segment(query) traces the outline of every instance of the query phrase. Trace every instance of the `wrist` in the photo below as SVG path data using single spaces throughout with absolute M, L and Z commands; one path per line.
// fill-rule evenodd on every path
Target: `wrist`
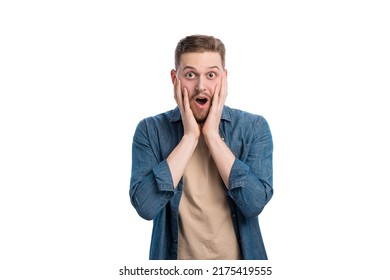
M 184 134 L 182 140 L 183 141 L 189 144 L 196 145 L 197 145 L 199 139 L 199 135 L 195 134 L 191 133 L 193 134 L 187 133 L 189 134 Z
M 218 140 L 221 140 L 221 138 L 218 131 L 203 131 L 204 139 L 205 137 L 206 142 L 214 142 Z

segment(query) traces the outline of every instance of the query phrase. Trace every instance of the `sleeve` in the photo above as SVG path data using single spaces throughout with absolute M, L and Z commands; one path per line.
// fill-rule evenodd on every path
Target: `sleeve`
M 248 154 L 244 161 L 236 158 L 231 170 L 229 178 L 229 195 L 233 200 L 242 214 L 247 217 L 254 217 L 260 214 L 264 207 L 269 201 L 273 194 L 273 173 L 272 164 L 273 144 L 272 137 L 268 123 L 264 118 L 260 117 L 254 125 L 254 136 L 252 142 L 249 143 Z
M 158 157 L 157 147 L 152 145 L 153 141 L 147 133 L 146 124 L 145 120 L 138 124 L 133 138 L 132 153 L 132 169 L 129 194 L 131 202 L 139 215 L 144 219 L 151 220 L 158 214 L 176 192 L 169 167 L 165 159 L 161 161 Z

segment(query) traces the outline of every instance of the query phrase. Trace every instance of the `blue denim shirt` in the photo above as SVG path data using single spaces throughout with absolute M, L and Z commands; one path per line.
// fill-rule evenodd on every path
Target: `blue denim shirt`
M 153 117 L 146 118 L 139 123 L 134 134 L 132 150 L 132 170 L 130 186 L 130 192 L 131 203 L 142 218 L 153 221 L 153 227 L 149 259 L 170 260 L 177 259 L 178 237 L 178 212 L 180 200 L 184 186 L 181 179 L 176 189 L 174 187 L 172 177 L 166 159 L 178 144 L 183 136 L 183 127 L 180 112 L 178 108 Z M 240 247 L 243 259 L 267 259 L 266 252 L 260 230 L 258 216 L 273 195 L 273 184 L 272 159 L 273 145 L 271 133 L 267 122 L 263 117 L 224 106 L 219 127 L 221 137 L 236 157 L 232 167 L 229 179 L 229 189 L 226 188 L 226 196 L 230 209 L 234 228 Z

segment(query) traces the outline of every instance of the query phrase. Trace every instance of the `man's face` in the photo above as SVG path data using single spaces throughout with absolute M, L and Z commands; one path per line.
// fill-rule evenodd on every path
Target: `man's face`
M 188 92 L 190 107 L 198 123 L 201 123 L 205 121 L 208 115 L 211 105 L 213 95 L 217 85 L 221 82 L 222 76 L 225 70 L 223 69 L 220 55 L 216 52 L 205 52 L 201 53 L 186 53 L 181 56 L 180 63 L 176 71 L 171 71 L 172 81 L 176 77 L 181 81 L 182 91 L 186 88 Z

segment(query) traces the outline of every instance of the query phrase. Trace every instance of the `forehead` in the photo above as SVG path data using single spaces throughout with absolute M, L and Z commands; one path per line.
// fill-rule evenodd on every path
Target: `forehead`
M 204 69 L 217 66 L 221 69 L 222 69 L 222 63 L 220 55 L 218 52 L 199 52 L 201 53 L 195 52 L 197 53 L 185 53 L 181 55 L 179 67 L 181 69 L 185 68 L 186 66 L 190 66 L 197 69 Z

